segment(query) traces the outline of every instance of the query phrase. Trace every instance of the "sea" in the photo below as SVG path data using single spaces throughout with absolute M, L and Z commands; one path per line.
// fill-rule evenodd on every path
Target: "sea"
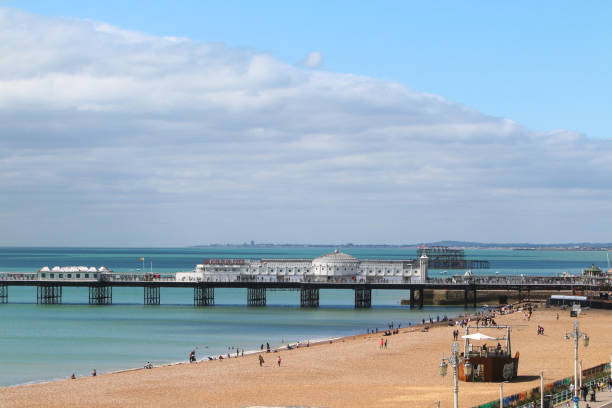
M 403 327 L 420 322 L 424 319 L 455 316 L 466 312 L 464 308 L 427 306 L 420 310 L 411 310 L 399 303 L 409 297 L 409 292 L 400 290 L 373 290 L 371 309 L 353 309 L 354 294 L 349 290 L 321 290 L 319 309 L 303 309 L 299 307 L 299 291 L 268 291 L 266 307 L 246 307 L 246 289 L 215 289 L 215 307 L 193 307 L 193 289 L 161 289 L 161 304 L 157 306 L 143 306 L 143 288 L 113 288 L 113 305 L 103 306 L 89 306 L 87 288 L 64 288 L 62 305 L 36 305 L 36 288 L 10 286 L 7 304 L 0 304 L 0 387 L 69 378 L 72 373 L 79 377 L 89 375 L 94 368 L 100 373 L 143 367 L 148 362 L 159 365 L 186 361 L 190 351 L 195 349 L 198 359 L 236 353 L 236 349 L 248 351 L 257 350 L 266 342 L 275 347 L 291 342 L 327 339 L 364 333 L 372 329 L 384 329 L 392 322 Z M 332 247 L 224 247 L 165 248 L 0 248 L 0 272 L 33 272 L 43 267 L 79 265 L 104 266 L 117 272 L 137 272 L 143 268 L 156 273 L 171 273 L 191 270 L 205 258 L 313 258 L 334 251 Z M 605 251 L 483 250 L 466 250 L 466 259 L 490 260 L 490 269 L 471 271 L 476 274 L 525 275 L 556 275 L 566 271 L 577 273 L 592 264 L 607 269 Z M 362 259 L 408 259 L 417 257 L 415 248 L 376 248 L 350 247 L 341 250 Z M 448 276 L 466 271 L 431 270 L 429 276 Z

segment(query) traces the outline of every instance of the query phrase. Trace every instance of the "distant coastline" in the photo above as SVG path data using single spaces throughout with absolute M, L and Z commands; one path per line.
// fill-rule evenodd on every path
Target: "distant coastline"
M 517 250 L 569 251 L 603 251 L 612 250 L 612 243 L 592 243 L 588 242 L 574 243 L 560 243 L 546 244 L 524 243 L 490 243 L 463 241 L 444 241 L 398 244 L 356 244 L 352 243 L 334 244 L 311 244 L 289 243 L 258 243 L 252 241 L 241 243 L 217 243 L 194 245 L 193 248 L 224 247 L 247 248 L 358 248 L 402 248 L 413 249 L 423 246 L 429 247 L 438 246 L 442 246 L 465 249 L 494 249 Z

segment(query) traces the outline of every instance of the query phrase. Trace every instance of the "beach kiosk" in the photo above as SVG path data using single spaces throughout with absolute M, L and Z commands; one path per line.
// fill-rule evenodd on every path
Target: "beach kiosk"
M 517 376 L 519 356 L 518 352 L 512 357 L 510 337 L 510 326 L 489 326 L 484 328 L 475 326 L 467 326 L 465 335 L 461 337 L 465 340 L 464 350 L 463 354 L 464 358 L 458 369 L 458 374 L 459 380 L 467 382 L 499 382 L 511 380 Z M 494 330 L 506 330 L 506 336 L 492 336 L 478 331 L 483 329 L 487 331 Z M 474 333 L 470 333 L 470 329 L 474 329 L 479 330 Z M 481 342 L 476 345 L 475 342 Z

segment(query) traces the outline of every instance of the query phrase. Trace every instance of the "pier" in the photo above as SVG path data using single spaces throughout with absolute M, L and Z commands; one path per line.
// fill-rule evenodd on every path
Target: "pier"
M 463 292 L 464 308 L 477 306 L 479 291 L 495 290 L 512 291 L 519 294 L 519 298 L 528 298 L 531 291 L 548 291 L 552 294 L 562 291 L 581 292 L 588 291 L 607 292 L 612 290 L 611 280 L 584 276 L 563 276 L 539 277 L 517 276 L 472 276 L 437 279 L 430 278 L 418 283 L 374 277 L 356 280 L 352 278 L 306 277 L 290 280 L 280 277 L 266 279 L 242 276 L 231 279 L 217 279 L 186 281 L 177 281 L 173 274 L 163 275 L 141 274 L 109 273 L 96 280 L 61 280 L 39 279 L 37 273 L 15 273 L 5 272 L 0 274 L 0 304 L 6 304 L 9 300 L 9 289 L 13 286 L 29 286 L 36 289 L 36 304 L 62 304 L 62 292 L 64 287 L 82 287 L 88 289 L 89 305 L 113 305 L 113 288 L 132 287 L 143 287 L 143 304 L 148 305 L 160 305 L 162 289 L 177 288 L 193 288 L 193 306 L 215 306 L 215 288 L 242 288 L 247 290 L 247 305 L 254 307 L 266 307 L 267 299 L 266 295 L 268 290 L 291 290 L 300 292 L 299 301 L 300 308 L 319 308 L 319 298 L 321 290 L 335 290 L 342 289 L 354 291 L 354 308 L 372 308 L 372 290 L 408 290 L 410 294 L 409 308 L 424 308 L 424 291 L 430 289 L 443 289 Z

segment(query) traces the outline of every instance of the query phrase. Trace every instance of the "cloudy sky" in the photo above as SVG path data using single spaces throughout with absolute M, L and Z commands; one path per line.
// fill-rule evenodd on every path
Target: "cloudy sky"
M 557 94 L 538 95 L 535 108 L 529 85 L 520 90 L 532 106 L 530 114 L 519 120 L 497 111 L 505 105 L 497 102 L 487 111 L 484 98 L 470 105 L 449 99 L 442 89 L 415 89 L 409 79 L 375 75 L 367 69 L 327 67 L 331 56 L 315 43 L 293 59 L 263 40 L 255 45 L 245 32 L 244 43 L 175 31 L 162 32 L 95 13 L 18 9 L 11 3 L 0 12 L 0 245 L 175 246 L 216 242 L 405 243 L 446 239 L 505 242 L 547 242 L 612 241 L 612 142 L 604 121 L 588 135 L 577 118 L 565 127 L 567 117 L 559 114 L 559 125 L 549 126 L 551 106 L 559 105 Z M 593 109 L 609 110 L 609 103 L 597 103 L 600 91 L 593 89 Z M 598 76 L 586 66 L 576 76 Z M 435 72 L 442 83 L 448 80 L 445 70 Z M 608 75 L 602 75 L 600 89 L 610 85 Z M 563 61 L 549 60 L 547 69 L 552 70 Z M 491 85 L 488 96 L 494 100 L 497 90 Z M 393 64 L 379 55 L 377 64 Z M 558 82 L 570 92 L 576 85 Z M 565 109 L 580 103 L 573 99 Z M 541 111 L 544 121 L 535 119 Z

